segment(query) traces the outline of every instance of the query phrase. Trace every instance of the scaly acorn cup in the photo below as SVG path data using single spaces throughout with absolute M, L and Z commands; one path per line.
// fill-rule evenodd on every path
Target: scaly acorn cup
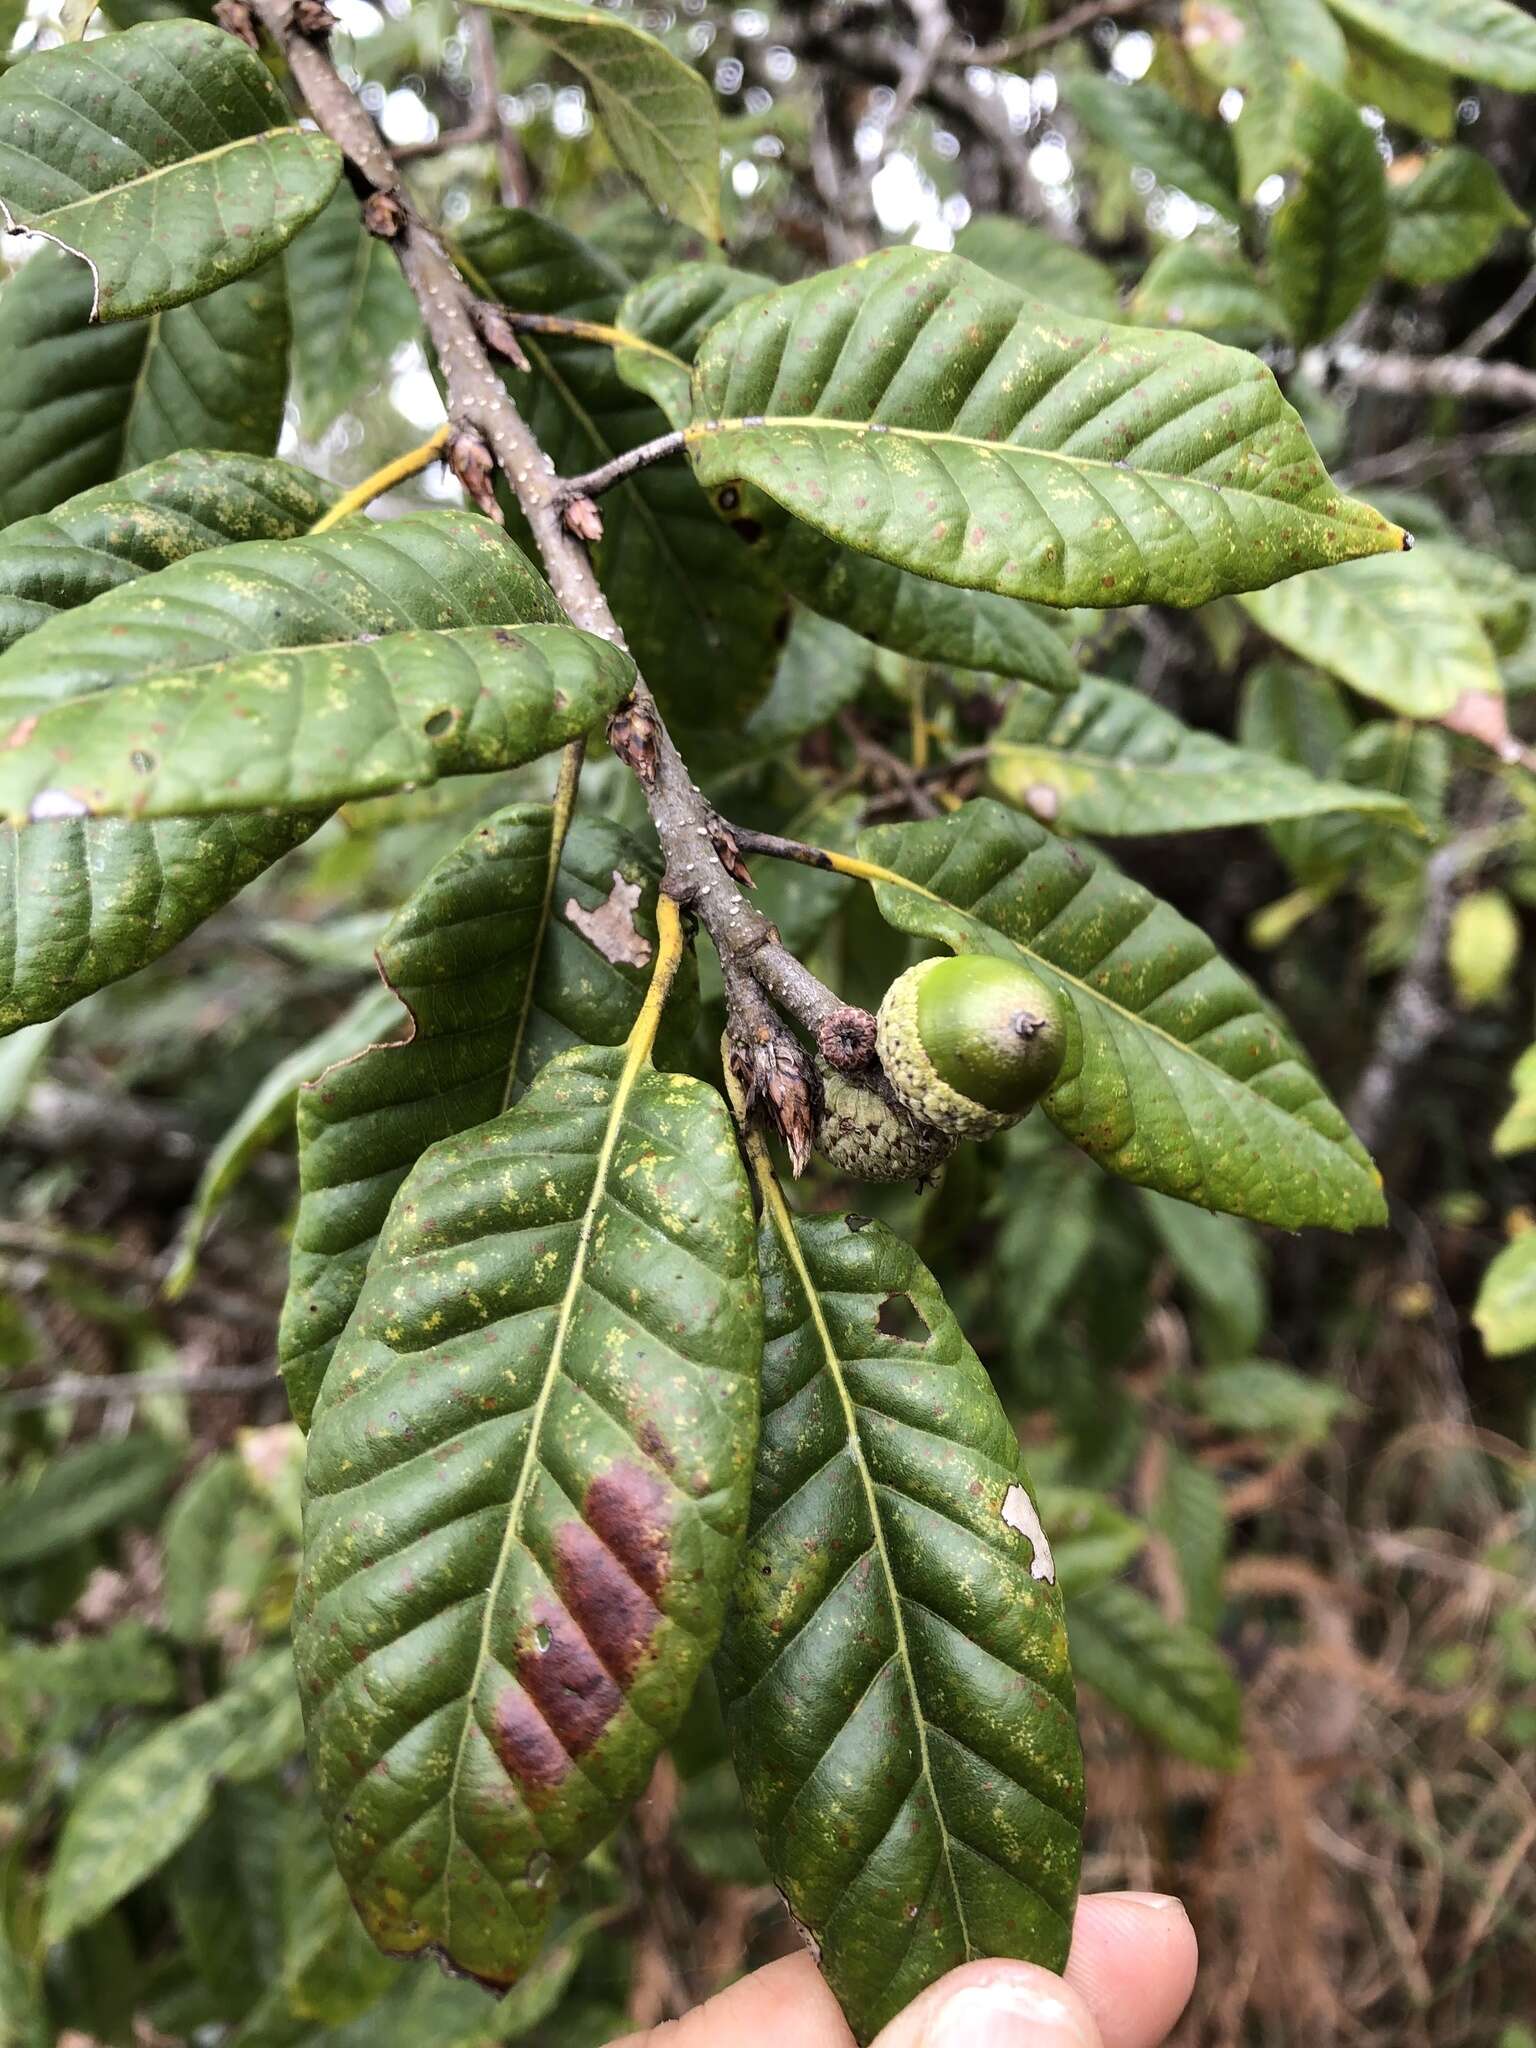
M 1020 1120 L 1053 1083 L 1061 1067 L 1066 1046 L 1066 1022 L 1060 997 L 1038 976 L 1020 964 L 986 955 L 956 955 L 927 960 L 905 971 L 888 989 L 877 1017 L 877 1054 L 894 1094 L 913 1116 L 958 1139 L 987 1137 Z
M 819 1058 L 816 1063 L 821 1099 L 816 1121 L 815 1138 L 816 1147 L 837 1170 L 863 1181 L 923 1180 L 936 1173 L 956 1147 L 957 1137 L 917 1120 L 898 1102 L 879 1089 L 836 1070 Z

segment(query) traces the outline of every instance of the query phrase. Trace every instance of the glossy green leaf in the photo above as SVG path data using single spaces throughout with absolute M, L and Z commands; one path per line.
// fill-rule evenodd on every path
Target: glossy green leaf
M 0 772 L 0 808 L 14 818 L 110 813 L 168 817 L 269 807 L 320 810 L 350 797 L 527 760 L 583 732 L 625 692 L 632 667 L 621 651 L 560 623 L 552 595 L 519 551 L 488 521 L 466 513 L 430 512 L 381 525 L 360 521 L 297 540 L 243 543 L 195 556 L 39 628 L 0 658 L 0 713 L 12 718 L 10 750 Z
M 270 1736 L 283 1748 L 297 1727 L 292 1665 L 285 1648 L 247 1660 L 233 1685 L 210 1701 L 176 1718 L 94 1774 L 70 1809 L 54 1857 L 43 1910 L 42 1938 L 52 1945 L 92 1922 L 160 1867 L 185 1844 L 209 1812 L 216 1777 L 250 1777 L 253 1762 L 265 1762 L 258 1745 Z
M 615 645 L 568 624 L 401 632 L 374 642 L 238 658 L 220 666 L 216 677 L 183 672 L 89 696 L 44 710 L 0 766 L 0 812 L 16 823 L 83 814 L 171 818 L 275 809 L 328 809 L 352 799 L 431 784 L 443 776 L 512 768 L 581 737 L 626 695 L 636 673 L 628 656 Z
M 713 240 L 721 238 L 719 201 L 720 137 L 716 96 L 706 79 L 630 18 L 570 0 L 488 0 L 499 11 L 519 20 L 583 77 L 592 92 L 598 124 L 621 164 L 635 176 L 661 210 Z
M 1495 1357 L 1510 1356 L 1536 1348 L 1536 1231 L 1526 1230 L 1516 1237 L 1497 1254 L 1485 1273 L 1472 1316 L 1488 1353 Z
M 1140 1190 L 1142 1210 L 1193 1308 L 1197 1341 L 1203 1356 L 1218 1361 L 1250 1355 L 1268 1323 L 1269 1306 L 1259 1244 L 1255 1234 L 1239 1220 L 1192 1207 L 1147 1189 Z
M 262 1996 L 280 1961 L 280 1932 L 277 1896 L 280 1849 L 287 1809 L 270 1784 L 217 1786 L 210 1814 L 166 1870 L 167 1885 L 177 1927 L 192 1966 L 213 1995 L 218 2013 L 230 2021 L 239 2021 Z
M 869 674 L 874 654 L 866 642 L 852 632 L 809 610 L 797 612 L 769 694 L 746 724 L 735 751 L 736 761 L 769 761 L 835 717 L 838 712 L 855 702 Z
M 1526 216 L 1509 195 L 1489 160 L 1465 148 L 1448 148 L 1428 157 L 1400 159 L 1392 168 L 1389 189 L 1391 208 L 1386 267 L 1393 276 L 1421 285 L 1449 282 L 1476 268 L 1488 256 L 1506 229 L 1525 224 Z
M 1048 625 L 1017 601 L 978 592 L 961 597 L 948 587 L 837 545 L 749 486 L 729 485 L 711 494 L 717 512 L 774 582 L 810 608 L 881 645 L 917 658 L 1031 678 L 1064 690 L 1071 687 L 1076 675 L 1066 649 Z M 619 305 L 617 323 L 649 346 L 618 349 L 617 368 L 628 383 L 655 396 L 675 428 L 687 425 L 693 411 L 689 371 L 700 339 L 727 311 L 771 288 L 770 280 L 716 265 L 689 262 L 636 286 Z
M 832 538 L 936 580 L 1060 604 L 1196 603 L 1325 562 L 1400 546 L 1399 529 L 1336 492 L 1269 371 L 1254 359 L 1194 336 L 1102 327 L 1053 312 L 957 258 L 900 248 L 748 302 L 709 333 L 698 355 L 689 455 L 707 487 L 750 481 Z
M 1400 556 L 1347 564 L 1323 574 L 1307 575 L 1245 597 L 1242 602 L 1266 633 L 1294 653 L 1333 674 L 1360 693 L 1407 717 L 1441 719 L 1466 692 L 1502 694 L 1502 685 L 1492 648 L 1474 610 L 1451 580 L 1417 557 Z
M 1448 768 L 1446 736 L 1436 729 L 1414 726 L 1402 719 L 1379 719 L 1356 727 L 1341 688 L 1328 677 L 1272 661 L 1256 667 L 1246 680 L 1239 730 L 1243 744 L 1300 765 L 1311 774 L 1386 792 L 1410 805 L 1425 835 L 1434 835 L 1442 824 Z M 1377 872 L 1388 849 L 1412 846 L 1370 816 L 1338 816 L 1273 826 L 1269 834 L 1286 865 L 1305 884 L 1332 886 L 1368 860 Z
M 115 819 L 83 819 L 0 827 L 0 1034 L 56 1016 L 86 996 L 159 958 L 278 859 L 306 839 L 321 821 L 314 816 L 206 818 L 139 823 Z
M 545 1066 L 514 1110 L 428 1151 L 397 1194 L 355 1312 L 327 1376 L 308 1445 L 305 1549 L 294 1637 L 316 1786 L 343 1872 L 368 1932 L 388 1953 L 435 1954 L 492 1984 L 514 1981 L 530 1961 L 548 1920 L 558 1877 L 606 1835 L 645 1783 L 715 1644 L 746 1521 L 756 1426 L 761 1320 L 750 1201 L 728 1112 L 711 1089 L 685 1075 L 659 1073 L 626 1048 L 574 1050 Z
M 1515 1098 L 1493 1133 L 1492 1149 L 1497 1157 L 1510 1157 L 1536 1149 L 1536 1044 L 1532 1044 L 1520 1057 L 1511 1073 L 1510 1082 Z
M 9 1697 L 64 1706 L 92 1719 L 105 1710 L 132 1705 L 159 1705 L 176 1696 L 179 1684 L 167 1650 L 142 1621 L 128 1619 L 97 1635 L 83 1635 L 52 1642 L 12 1641 L 0 1654 L 0 1669 Z M 57 1735 L 60 1727 L 55 1719 L 50 1732 Z
M 1216 86 L 1241 90 L 1244 102 L 1233 135 L 1240 172 L 1240 197 L 1249 202 L 1267 177 L 1288 168 L 1293 158 L 1297 87 L 1303 71 L 1335 87 L 1344 84 L 1348 56 L 1341 30 L 1322 0 L 1189 0 L 1184 10 L 1184 41 L 1196 65 Z
M 1214 735 L 1192 729 L 1132 688 L 1090 676 L 1064 701 L 1022 684 L 989 748 L 988 775 L 997 792 L 1016 806 L 1076 832 L 1116 837 L 1205 829 L 1343 812 L 1375 812 L 1416 831 L 1419 824 L 1410 806 L 1381 792 L 1314 778 L 1289 763 L 1231 745 Z
M 292 358 L 295 390 L 307 438 L 316 439 L 345 409 L 354 408 L 388 376 L 392 351 L 418 334 L 421 320 L 390 243 L 363 230 L 357 197 L 344 180 L 326 206 L 291 242 L 283 259 L 295 318 Z
M 1084 318 L 1112 322 L 1119 318 L 1119 296 L 1114 274 L 1100 261 L 1045 229 L 1005 215 L 974 215 L 955 238 L 955 253 L 1042 301 Z
M 610 961 L 569 914 L 572 902 L 585 912 L 608 897 L 616 872 L 637 894 L 632 918 L 647 946 L 655 942 L 655 864 L 620 827 L 601 819 L 577 819 L 565 842 L 555 876 L 549 870 L 554 814 L 547 806 L 524 804 L 497 811 L 438 863 L 395 917 L 379 949 L 380 973 L 399 999 L 391 1040 L 328 1072 L 298 1096 L 300 1202 L 278 1351 L 295 1418 L 307 1427 L 331 1352 L 357 1301 L 372 1248 L 398 1186 L 429 1144 L 494 1119 L 546 1059 L 576 1044 L 614 1045 L 626 1038 L 645 988 L 645 968 Z
M 1161 184 L 1178 188 L 1195 201 L 1234 221 L 1239 217 L 1237 163 L 1230 130 L 1221 120 L 1203 117 L 1148 81 L 1125 85 L 1104 74 L 1091 73 L 1072 79 L 1066 90 L 1067 105 L 1098 144 L 1151 171 Z
M 558 618 L 553 598 L 525 560 L 485 520 L 446 511 L 375 526 L 363 522 L 297 542 L 241 544 L 182 561 L 44 624 L 0 657 L 0 720 L 13 723 L 49 702 L 171 671 L 211 670 L 236 655 L 335 642 L 340 625 L 360 638 L 431 627 L 495 622 L 509 616 Z M 92 819 L 38 824 L 0 836 L 0 924 L 0 1022 L 9 1028 L 49 1015 L 158 956 L 316 827 L 316 815 L 137 822 Z
M 1235 1770 L 1241 1763 L 1241 1691 L 1212 1639 L 1189 1624 L 1169 1622 L 1151 1602 L 1127 1584 L 1106 1584 L 1068 1600 L 1068 1626 L 1073 1667 L 1080 1681 L 1092 1687 L 1135 1726 L 1173 1754 L 1210 1769 Z
M 1302 77 L 1296 87 L 1294 146 L 1299 168 L 1294 186 L 1271 222 L 1269 252 L 1273 288 L 1297 341 L 1308 344 L 1333 333 L 1366 297 L 1381 271 L 1387 250 L 1389 219 L 1385 174 L 1374 133 L 1350 99 L 1312 77 Z
M 1450 72 L 1518 91 L 1536 90 L 1536 18 L 1507 0 L 1328 0 L 1336 16 L 1413 60 L 1435 64 Z
M 0 359 L 7 365 L 0 386 L 0 524 L 52 511 L 62 499 L 182 449 L 225 450 L 269 456 L 279 438 L 288 373 L 289 304 L 281 266 L 271 264 L 187 306 L 132 321 L 92 325 L 90 275 L 74 260 L 51 248 L 36 255 L 0 289 Z
M 1222 1483 L 1212 1472 L 1179 1449 L 1170 1449 L 1151 1514 L 1152 1525 L 1165 1540 L 1172 1554 L 1184 1599 L 1184 1616 L 1195 1629 L 1209 1635 L 1218 1628 L 1223 1610 L 1223 1574 L 1228 1551 L 1228 1524 Z
M 1447 141 L 1453 137 L 1457 123 L 1458 90 L 1454 81 L 1442 70 L 1366 34 L 1353 24 L 1347 33 L 1348 61 L 1347 86 L 1352 97 L 1362 105 L 1378 107 L 1387 118 L 1432 140 Z
M 881 645 L 917 659 L 1029 679 L 1065 693 L 1075 686 L 1076 669 L 1055 627 L 1016 599 L 953 588 L 843 547 L 791 516 L 762 491 L 732 483 L 712 493 L 715 508 L 751 554 L 766 563 L 774 579 L 807 607 Z M 619 350 L 617 360 L 621 375 L 638 389 L 652 391 L 676 428 L 691 419 L 692 393 L 688 375 L 702 337 L 732 308 L 773 288 L 771 280 L 714 264 L 690 263 L 675 267 L 634 288 L 619 305 L 619 327 L 654 346 Z
M 1056 840 L 1035 822 L 982 799 L 941 822 L 876 828 L 861 835 L 860 851 L 905 879 L 875 883 L 880 909 L 895 927 L 964 950 L 1022 957 L 1070 1000 L 1075 1018 L 1064 1067 L 1042 1106 L 1058 1128 L 1112 1173 L 1206 1207 L 1294 1228 L 1309 1223 L 1349 1229 L 1385 1219 L 1378 1175 L 1290 1035 L 1247 980 L 1222 959 L 1205 934 L 1086 849 Z
M 1060 1593 L 1009 1420 L 929 1272 L 884 1225 L 851 1215 L 792 1219 L 775 1192 L 758 1235 L 766 1311 L 762 1430 L 748 1543 L 717 1668 L 738 1775 L 765 1858 L 860 2041 L 866 2041 L 927 1984 L 956 1965 L 986 1955 L 1020 1956 L 1060 1969 L 1066 1958 L 1080 1857 L 1082 1781 Z M 894 1301 L 910 1313 L 913 1339 L 884 1334 L 880 1311 Z
M 226 1451 L 209 1458 L 178 1492 L 161 1526 L 163 1565 L 163 1602 L 166 1628 L 180 1644 L 202 1644 L 214 1636 L 213 1604 L 224 1588 L 230 1538 L 241 1510 L 251 1501 L 251 1492 L 238 1456 Z
M 1049 1527 L 1051 1549 L 1062 1594 L 1069 1600 L 1123 1573 L 1145 1547 L 1147 1528 L 1120 1511 L 1103 1493 L 1091 1488 L 1047 1483 L 1037 1489 L 1037 1503 L 1042 1523 Z
M 261 61 L 236 38 L 204 22 L 172 21 L 33 54 L 0 76 L 0 216 L 10 225 L 44 234 L 87 264 L 96 289 L 93 316 L 106 322 L 164 310 L 214 290 L 266 262 L 325 204 L 341 173 L 341 152 L 326 136 L 293 128 L 283 97 Z
M 1191 1398 L 1198 1412 L 1218 1427 L 1239 1435 L 1272 1434 L 1302 1445 L 1322 1443 L 1340 1416 L 1348 1413 L 1353 1405 L 1347 1393 L 1337 1385 L 1264 1359 L 1252 1359 L 1201 1373 L 1191 1384 Z
M 711 745 L 728 755 L 746 718 L 766 693 L 788 609 L 779 586 L 723 526 L 680 459 L 647 468 L 603 495 L 604 536 L 593 552 L 599 578 L 639 665 L 690 760 L 704 760 Z M 575 476 L 667 430 L 666 416 L 620 376 L 613 348 L 603 343 L 524 335 L 534 377 L 507 372 L 516 401 L 558 471 Z M 453 245 L 464 269 L 486 295 L 522 309 L 611 324 L 630 281 L 612 262 L 564 230 L 523 211 L 485 211 L 472 218 Z
M 209 675 L 240 656 L 376 644 L 390 636 L 518 622 L 558 623 L 562 616 L 541 576 L 491 522 L 468 512 L 444 510 L 414 514 L 386 524 L 357 519 L 326 532 L 284 540 L 241 542 L 189 557 L 40 626 L 0 657 L 0 718 L 9 722 L 93 692 L 117 692 L 164 675 Z
M 175 1447 L 145 1431 L 114 1439 L 101 1438 L 54 1456 L 33 1483 L 12 1478 L 0 1493 L 0 1572 L 33 1564 L 122 1522 L 143 1521 L 164 1495 L 180 1459 Z
M 197 552 L 239 540 L 288 538 L 307 531 L 336 498 L 332 486 L 276 459 L 199 451 L 173 455 L 66 499 L 48 512 L 0 528 L 0 652 L 51 617 Z
M 674 428 L 686 425 L 692 412 L 691 367 L 704 334 L 736 306 L 774 288 L 773 278 L 723 263 L 688 261 L 664 269 L 632 286 L 618 303 L 614 321 L 626 340 L 616 348 L 615 362 L 624 381 L 653 398 Z
M 162 1292 L 170 1299 L 180 1297 L 195 1275 L 199 1247 L 221 1206 L 262 1149 L 280 1134 L 291 1121 L 299 1090 L 332 1064 L 357 1057 L 398 1019 L 398 1006 L 388 989 L 365 990 L 343 1013 L 296 1050 L 270 1067 L 251 1096 L 208 1155 L 180 1224 L 162 1283 Z
M 1142 325 L 1190 330 L 1236 346 L 1255 347 L 1285 332 L 1285 318 L 1278 305 L 1240 251 L 1208 243 L 1171 243 L 1157 253 L 1138 285 L 1127 310 L 1130 317 Z

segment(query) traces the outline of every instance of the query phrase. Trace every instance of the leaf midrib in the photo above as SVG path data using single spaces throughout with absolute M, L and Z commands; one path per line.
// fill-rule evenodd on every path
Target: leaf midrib
M 1295 764 L 1273 763 L 1249 749 L 1230 747 L 1230 761 L 1191 760 L 1182 748 L 1165 760 L 1151 762 L 1041 741 L 999 740 L 992 742 L 992 754 L 1039 764 L 1045 773 L 1057 761 L 1089 778 L 1112 777 L 1125 784 L 1165 778 L 1174 787 L 1261 769 L 1267 774 L 1274 767 L 1291 768 Z M 1300 816 L 1390 811 L 1401 814 L 1410 808 L 1388 790 L 1351 785 L 1334 779 L 1312 777 L 1302 768 L 1293 771 L 1326 808 L 1296 814 Z
M 200 688 L 210 671 L 235 669 L 242 664 L 294 659 L 311 654 L 330 654 L 349 649 L 365 654 L 373 661 L 381 661 L 385 650 L 401 640 L 463 639 L 476 634 L 531 633 L 540 628 L 575 634 L 581 630 L 568 624 L 542 620 L 523 623 L 407 627 L 370 636 L 366 628 L 347 638 L 235 650 L 210 660 L 115 681 L 98 682 L 88 689 L 41 700 L 11 700 L 6 696 L 4 675 L 0 675 L 0 721 L 10 718 L 20 721 L 35 712 L 42 716 L 106 696 L 119 697 L 127 690 Z
M 1175 471 L 1133 465 L 1110 459 L 1067 454 L 1059 450 L 1025 446 L 1009 440 L 989 440 L 946 431 L 814 415 L 764 415 L 705 420 L 682 429 L 685 445 L 701 443 L 715 436 L 771 430 L 854 433 L 876 440 L 909 441 L 924 446 L 952 445 L 1000 459 L 1017 456 L 1061 464 L 1070 470 L 1103 470 L 1122 476 L 1179 484 L 1210 491 L 1221 497 L 1252 499 L 1265 506 L 1288 505 L 1295 515 L 1377 531 L 1369 520 L 1347 518 L 1346 509 L 1357 503 L 1336 492 L 1334 510 L 1324 511 L 1305 503 L 1282 499 L 1245 485 L 1219 484 Z M 1380 532 L 1402 534 L 1391 522 L 1382 521 Z
M 869 1513 L 874 1548 L 880 1565 L 892 1618 L 896 1655 L 907 1692 L 919 1754 L 920 1780 L 925 1787 L 941 1841 L 945 1870 L 961 1934 L 965 1960 L 971 1960 L 974 1953 L 955 1869 L 949 1828 L 932 1771 L 928 1741 L 928 1723 L 911 1658 L 902 1609 L 903 1597 L 897 1583 L 886 1542 L 878 1493 L 866 1462 L 858 1420 L 858 1408 L 847 1387 L 840 1357 L 821 1306 L 820 1291 L 809 1268 L 777 1179 L 765 1175 L 761 1182 L 765 1205 L 802 1290 L 843 1415 L 849 1451 Z
M 492 1636 L 501 1589 L 521 1535 L 522 1516 L 539 1457 L 542 1431 L 553 1392 L 563 1373 L 567 1340 L 584 1279 L 598 1219 L 628 1106 L 642 1070 L 649 1062 L 650 1040 L 644 1031 L 633 1032 L 609 1108 L 597 1159 L 591 1193 L 583 1212 L 569 1280 L 561 1301 L 545 1372 L 530 1414 L 523 1456 L 508 1511 L 505 1530 L 488 1588 L 475 1661 L 465 1689 L 463 1725 L 446 1793 L 447 1841 L 442 1881 L 445 1945 L 452 1949 L 452 1863 L 459 1844 L 456 1815 L 470 1729 L 478 1726 L 474 1705 L 490 1659 Z
M 267 145 L 282 136 L 292 135 L 324 145 L 324 137 L 306 137 L 305 131 L 284 125 L 240 137 L 211 149 L 145 171 L 130 179 L 85 195 L 62 206 L 30 216 L 31 221 L 53 225 L 73 214 L 84 213 L 120 195 L 131 194 L 164 177 L 196 167 L 253 145 Z M 324 153 L 323 148 L 314 152 L 317 156 Z

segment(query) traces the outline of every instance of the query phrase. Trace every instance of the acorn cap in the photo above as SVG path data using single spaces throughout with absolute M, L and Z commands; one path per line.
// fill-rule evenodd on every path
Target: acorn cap
M 934 1176 L 956 1146 L 956 1136 L 919 1123 L 878 1085 L 868 1085 L 817 1060 L 816 1069 L 821 1086 L 821 1105 L 815 1132 L 817 1149 L 841 1172 L 864 1181 L 924 1181 Z
M 955 955 L 922 962 L 896 979 L 880 1008 L 877 1046 L 882 1066 L 899 1099 L 918 1116 L 960 1136 L 984 1137 L 1020 1119 L 1052 1085 L 1061 1067 L 1067 1041 L 1062 1001 L 1043 979 L 1021 964 L 987 955 Z

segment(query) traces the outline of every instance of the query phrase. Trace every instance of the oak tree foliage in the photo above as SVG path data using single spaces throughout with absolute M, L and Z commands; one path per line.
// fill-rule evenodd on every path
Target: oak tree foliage
M 1361 892 L 1378 966 L 1456 974 L 1445 1001 L 1488 1016 L 1520 982 L 1521 906 L 1531 902 L 1531 547 L 1398 487 L 1365 392 L 1454 407 L 1536 399 L 1532 373 L 1444 317 L 1444 295 L 1520 242 L 1529 197 L 1452 96 L 1536 92 L 1536 28 L 1507 0 L 1194 0 L 1076 33 L 1044 7 L 904 9 L 845 31 L 804 9 L 355 0 L 111 1 L 0 16 L 0 1064 L 7 1115 L 55 1046 L 255 943 L 316 975 L 188 1194 L 170 1292 L 195 1300 L 204 1252 L 267 1150 L 296 1132 L 297 1190 L 277 1351 L 293 1421 L 185 1481 L 165 1417 L 33 1460 L 0 1503 L 0 1572 L 16 1695 L 55 1749 L 121 1709 L 70 1800 L 34 1909 L 0 1922 L 0 2007 L 18 2042 L 96 2025 L 46 1958 L 131 1948 L 136 1899 L 154 1895 L 179 1929 L 178 1968 L 130 1996 L 161 2032 L 263 2047 L 388 2034 L 425 2041 L 604 2038 L 624 2017 L 607 1963 L 625 1907 L 616 1831 L 659 1770 L 733 1874 L 777 1886 L 861 2042 L 957 1962 L 992 1953 L 1066 1963 L 1086 1801 L 1074 1683 L 1202 1770 L 1242 1766 L 1241 1697 L 1219 1635 L 1226 1536 L 1214 1460 L 1178 1463 L 1155 1504 L 1125 1505 L 1137 1417 L 1087 1418 L 1072 1376 L 1123 1353 L 1112 1282 L 1071 1312 L 1088 1271 L 1175 1274 L 1214 1368 L 1185 1401 L 1203 1428 L 1305 1446 L 1335 1424 L 1326 1389 L 1255 1356 L 1266 1318 L 1255 1232 L 1380 1228 L 1384 1126 L 1365 1047 L 1339 1052 L 1304 972 L 1269 976 L 1266 953 Z M 875 1014 L 903 968 L 950 955 L 1027 969 L 1061 1039 L 1027 1121 L 986 1094 L 1040 1018 L 912 1013 L 931 1072 L 914 1096 L 879 1064 Z M 103 1531 L 164 1512 L 161 1612 L 28 1653 Z M 1491 1353 L 1536 1347 L 1530 1213 L 1490 1269 L 1477 1321 Z M 1281 882 L 1245 929 L 1204 876 L 1253 847 Z M 1528 1053 L 1498 1106 L 1501 1158 L 1536 1145 Z M 1008 1126 L 977 1150 L 948 1112 L 958 1088 Z M 1037 1486 L 1020 1459 L 1020 1413 L 1056 1411 Z M 997 1294 L 1025 1364 L 999 1373 Z M 1199 687 L 1162 686 L 1172 647 Z

